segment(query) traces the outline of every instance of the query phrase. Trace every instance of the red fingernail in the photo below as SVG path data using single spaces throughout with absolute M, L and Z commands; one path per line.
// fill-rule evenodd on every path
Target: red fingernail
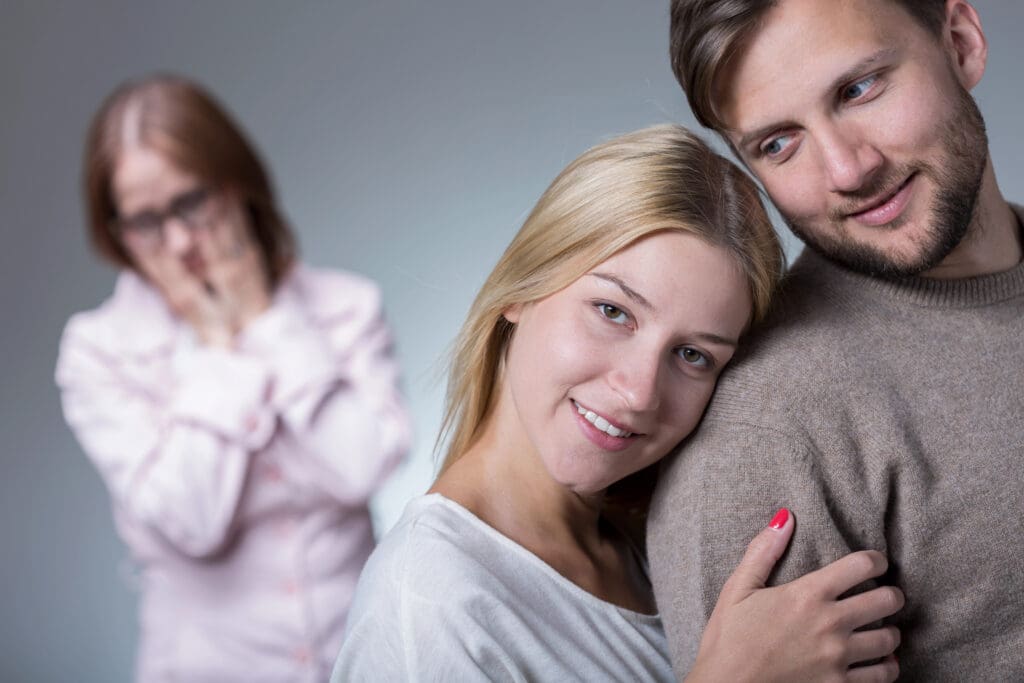
M 769 527 L 777 530 L 782 528 L 788 520 L 789 516 L 789 511 L 785 508 L 780 508 L 776 513 L 769 523 Z

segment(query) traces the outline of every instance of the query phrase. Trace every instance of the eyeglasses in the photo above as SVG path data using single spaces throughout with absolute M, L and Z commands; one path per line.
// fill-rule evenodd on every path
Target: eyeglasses
M 212 192 L 204 187 L 198 187 L 174 196 L 163 211 L 148 210 L 127 216 L 119 216 L 113 220 L 112 226 L 116 234 L 140 248 L 150 250 L 158 249 L 164 242 L 164 225 L 169 218 L 175 218 L 191 232 L 195 232 L 206 229 L 210 226 L 214 217 L 213 213 L 214 197 Z

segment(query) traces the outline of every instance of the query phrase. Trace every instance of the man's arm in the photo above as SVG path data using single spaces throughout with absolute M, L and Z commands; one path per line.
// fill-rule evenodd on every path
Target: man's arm
M 863 482 L 854 463 L 857 454 L 823 454 L 803 440 L 773 429 L 722 420 L 707 420 L 677 453 L 666 457 L 652 505 L 648 529 L 648 550 L 656 598 L 669 640 L 673 665 L 680 680 L 690 670 L 697 653 L 702 633 L 724 583 L 742 557 L 745 547 L 778 508 L 789 507 L 797 518 L 797 528 L 788 552 L 779 563 L 769 584 L 785 583 L 858 549 L 873 548 L 885 552 L 883 527 L 884 511 L 874 510 L 863 494 Z M 831 466 L 832 459 L 847 460 L 839 469 Z

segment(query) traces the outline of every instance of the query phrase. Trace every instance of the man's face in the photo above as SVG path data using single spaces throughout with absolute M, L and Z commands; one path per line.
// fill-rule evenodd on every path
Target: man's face
M 987 143 L 981 114 L 958 78 L 942 43 L 891 0 L 782 0 L 767 16 L 729 72 L 729 86 L 721 92 L 722 111 L 730 140 L 759 179 L 795 233 L 815 250 L 857 271 L 878 275 L 916 275 L 937 265 L 960 243 L 970 226 L 987 159 Z

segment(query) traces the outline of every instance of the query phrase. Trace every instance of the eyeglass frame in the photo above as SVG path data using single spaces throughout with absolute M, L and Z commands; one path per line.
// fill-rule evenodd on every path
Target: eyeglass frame
M 111 219 L 110 226 L 114 236 L 125 242 L 131 240 L 148 251 L 154 251 L 162 247 L 166 239 L 165 226 L 168 219 L 175 218 L 193 234 L 208 229 L 215 218 L 214 203 L 217 199 L 214 189 L 204 185 L 198 185 L 174 196 L 162 210 L 147 209 L 130 216 L 116 216 Z

